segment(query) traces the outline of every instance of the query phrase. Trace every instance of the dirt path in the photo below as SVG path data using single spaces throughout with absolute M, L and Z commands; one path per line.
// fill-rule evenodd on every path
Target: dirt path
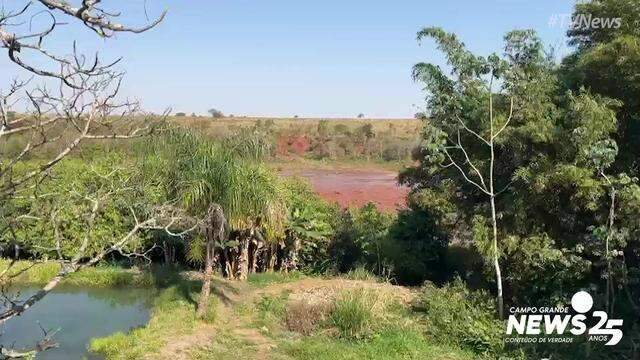
M 270 359 L 271 351 L 277 345 L 259 330 L 252 326 L 236 312 L 237 307 L 245 305 L 250 306 L 260 298 L 264 296 L 276 296 L 285 292 L 290 292 L 289 297 L 293 299 L 297 297 L 302 298 L 319 297 L 326 298 L 334 296 L 338 291 L 345 289 L 370 289 L 387 292 L 403 303 L 410 303 L 414 298 L 414 294 L 410 289 L 389 284 L 358 280 L 307 278 L 291 282 L 273 284 L 262 288 L 251 288 L 248 284 L 220 279 L 215 280 L 213 294 L 219 298 L 215 324 L 199 322 L 191 333 L 173 338 L 157 353 L 147 359 L 187 360 L 192 358 L 192 352 L 213 346 L 221 335 L 234 337 L 234 341 L 238 341 L 249 345 L 259 359 Z M 228 349 L 232 354 L 234 349 Z
M 268 352 L 274 345 L 256 329 L 244 327 L 242 319 L 236 314 L 234 308 L 250 299 L 252 291 L 247 284 L 223 279 L 215 279 L 212 295 L 218 299 L 215 323 L 209 324 L 202 322 L 198 322 L 194 330 L 188 334 L 175 337 L 169 340 L 157 354 L 149 355 L 146 359 L 186 360 L 191 359 L 194 350 L 206 348 L 212 345 L 221 331 L 229 332 L 243 342 L 254 344 L 258 352 Z M 198 274 L 186 274 L 186 276 L 198 276 Z
M 187 360 L 191 358 L 190 353 L 191 349 L 205 347 L 213 342 L 216 331 L 216 325 L 200 323 L 194 331 L 190 334 L 172 338 L 162 348 L 159 353 L 145 356 L 145 359 L 164 359 L 168 360 L 170 359 Z

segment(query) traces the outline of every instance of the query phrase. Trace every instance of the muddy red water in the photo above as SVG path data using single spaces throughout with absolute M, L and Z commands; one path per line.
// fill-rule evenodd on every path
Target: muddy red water
M 397 174 L 389 171 L 364 169 L 360 170 L 328 169 L 286 169 L 279 172 L 285 176 L 297 176 L 305 178 L 310 182 L 315 192 L 328 201 L 336 202 L 342 206 L 361 206 L 369 202 L 373 202 L 381 210 L 389 211 L 404 207 L 406 203 L 405 199 L 409 189 L 397 184 Z

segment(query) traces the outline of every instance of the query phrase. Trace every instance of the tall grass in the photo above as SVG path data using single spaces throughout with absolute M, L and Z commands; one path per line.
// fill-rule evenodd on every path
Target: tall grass
M 351 280 L 356 280 L 369 281 L 378 282 L 383 281 L 379 277 L 370 271 L 363 267 L 359 266 L 354 269 L 349 270 L 346 274 L 342 275 L 343 278 Z
M 292 282 L 293 281 L 299 280 L 305 277 L 303 273 L 296 271 L 290 272 L 273 272 L 255 273 L 249 274 L 247 280 L 250 285 L 257 287 L 265 287 L 272 284 Z
M 139 287 L 151 286 L 155 284 L 154 276 L 148 272 L 138 272 L 124 269 L 120 267 L 112 266 L 99 266 L 95 267 L 86 268 L 65 278 L 62 283 L 66 285 L 79 286 L 112 287 L 132 286 Z M 46 283 L 59 273 L 60 269 L 60 264 L 56 262 L 48 262 L 36 263 L 28 261 L 16 261 L 6 274 L 6 278 L 12 277 L 11 283 L 14 285 L 42 285 Z M 12 262 L 6 259 L 0 259 L 0 272 L 3 272 Z
M 360 289 L 356 290 L 345 291 L 341 293 L 334 303 L 333 309 L 329 317 L 330 322 L 339 332 L 341 337 L 349 339 L 360 339 L 370 337 L 377 328 L 379 326 L 383 325 L 391 300 L 382 293 L 367 289 Z
M 474 354 L 442 344 L 436 344 L 429 341 L 416 329 L 396 327 L 383 329 L 374 337 L 367 341 L 355 341 L 344 339 L 335 339 L 320 335 L 305 337 L 298 341 L 285 342 L 281 347 L 283 352 L 287 354 L 290 358 L 304 360 L 354 360 L 365 359 L 374 360 L 378 359 L 391 360 L 475 360 L 481 359 Z

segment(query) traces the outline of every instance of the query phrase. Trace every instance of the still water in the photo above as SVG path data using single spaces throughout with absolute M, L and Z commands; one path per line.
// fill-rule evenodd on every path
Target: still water
M 0 344 L 6 347 L 21 349 L 26 347 L 33 348 L 36 342 L 42 339 L 42 332 L 38 323 L 45 329 L 60 329 L 53 339 L 60 345 L 57 349 L 51 349 L 37 355 L 37 359 L 50 360 L 98 359 L 87 350 L 92 338 L 105 336 L 118 331 L 125 332 L 133 328 L 143 326 L 148 322 L 150 302 L 154 290 L 150 289 L 105 288 L 107 289 L 63 287 L 57 288 L 21 316 L 9 320 L 1 327 Z M 20 289 L 20 298 L 24 298 L 33 293 L 35 289 Z

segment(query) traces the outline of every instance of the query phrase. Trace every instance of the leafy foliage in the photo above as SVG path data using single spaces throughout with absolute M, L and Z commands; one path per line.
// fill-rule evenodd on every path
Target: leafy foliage
M 504 344 L 502 340 L 503 326 L 501 321 L 495 319 L 496 309 L 491 298 L 486 293 L 470 291 L 459 279 L 441 288 L 430 285 L 426 285 L 421 291 L 421 295 L 416 306 L 426 314 L 428 324 L 427 335 L 443 343 L 452 343 L 470 349 L 479 354 L 500 354 L 505 352 Z
M 159 189 L 152 184 L 144 181 L 144 176 L 120 154 L 112 153 L 92 159 L 89 163 L 85 159 L 71 158 L 64 159 L 51 172 L 48 178 L 2 205 L 6 215 L 2 219 L 9 222 L 1 225 L 11 229 L 8 236 L 3 238 L 3 242 L 18 244 L 36 257 L 70 259 L 78 254 L 88 257 L 94 256 L 110 246 L 129 232 L 135 224 L 135 216 L 144 220 L 160 195 Z M 120 250 L 127 251 L 144 248 L 147 236 L 142 233 Z M 36 160 L 26 164 L 24 171 L 39 165 Z M 88 240 L 86 248 L 81 252 L 84 239 Z M 56 250 L 60 243 L 60 253 Z

